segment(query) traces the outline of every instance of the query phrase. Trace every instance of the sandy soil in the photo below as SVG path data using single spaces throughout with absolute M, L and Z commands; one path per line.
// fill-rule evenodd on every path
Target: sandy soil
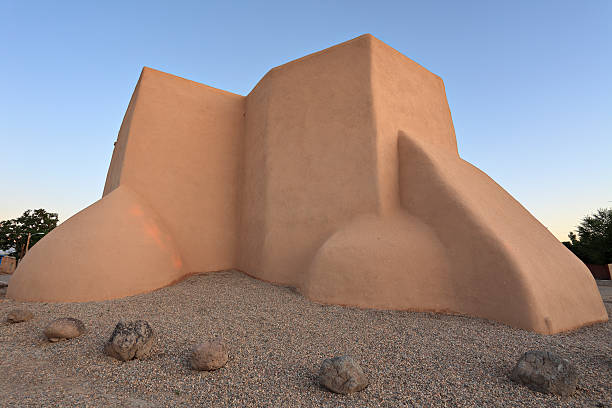
M 13 307 L 26 308 L 36 315 L 32 321 L 16 324 L 0 323 L 0 407 L 53 406 L 125 406 L 129 407 L 206 406 L 305 406 L 526 407 L 612 407 L 612 326 L 610 322 L 558 335 L 544 336 L 479 319 L 423 313 L 367 310 L 314 304 L 289 288 L 270 285 L 233 271 L 194 276 L 176 285 L 147 294 L 106 302 L 59 304 L 22 303 L 0 298 L 0 321 Z M 550 350 L 575 363 L 580 376 L 577 393 L 567 399 L 540 394 L 511 382 L 509 373 L 522 353 L 532 349 Z M 144 319 L 155 329 L 157 338 L 152 355 L 145 360 L 122 363 L 102 354 L 102 347 L 120 318 L 129 320 Z M 363 392 L 346 396 L 334 394 L 319 387 L 316 377 L 323 358 L 350 353 L 361 365 L 372 382 Z M 188 360 L 191 347 L 216 335 L 221 335 L 230 346 L 230 360 L 224 368 L 214 372 L 196 372 L 189 369 Z M 47 323 L 58 317 L 74 317 L 83 321 L 89 331 L 79 338 L 52 344 L 43 339 L 42 331 Z M 608 314 L 612 313 L 612 301 L 607 301 Z

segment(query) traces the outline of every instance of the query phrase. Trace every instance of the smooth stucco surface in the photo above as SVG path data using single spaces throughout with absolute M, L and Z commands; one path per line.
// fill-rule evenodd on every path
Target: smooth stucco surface
M 544 333 L 555 333 L 608 319 L 591 273 L 526 210 L 488 176 L 459 157 L 455 134 L 442 80 L 369 34 L 270 70 L 246 98 L 147 68 L 142 73 L 119 132 L 102 199 L 62 224 L 32 249 L 12 277 L 7 296 L 20 300 L 41 301 L 79 301 L 108 299 L 146 292 L 172 283 L 188 274 L 234 268 L 264 280 L 297 287 L 306 296 L 318 302 L 391 309 L 420 310 L 469 314 Z

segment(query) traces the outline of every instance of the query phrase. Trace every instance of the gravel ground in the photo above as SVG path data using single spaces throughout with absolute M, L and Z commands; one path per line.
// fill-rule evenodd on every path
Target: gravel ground
M 193 276 L 176 285 L 147 294 L 112 301 L 64 304 L 22 303 L 0 298 L 0 321 L 13 307 L 25 308 L 35 313 L 33 321 L 17 324 L 0 323 L 0 407 L 49 406 L 125 406 L 129 407 L 208 406 L 316 406 L 517 407 L 612 407 L 612 323 L 601 324 L 564 334 L 544 336 L 476 318 L 407 312 L 366 310 L 311 303 L 292 289 L 268 284 L 234 271 Z M 509 380 L 509 373 L 522 353 L 532 349 L 551 350 L 575 363 L 579 373 L 578 390 L 572 397 L 564 398 L 536 393 Z M 157 341 L 148 359 L 122 363 L 104 355 L 101 348 L 120 318 L 147 320 L 156 331 Z M 362 392 L 345 396 L 331 393 L 320 387 L 316 379 L 323 358 L 349 353 L 359 362 L 370 379 L 370 385 Z M 230 348 L 230 360 L 226 366 L 215 372 L 194 372 L 188 366 L 189 351 L 193 346 L 216 335 L 223 336 Z M 72 340 L 49 344 L 41 332 L 47 323 L 60 317 L 74 317 L 83 321 L 88 328 L 87 334 Z M 606 303 L 608 314 L 612 313 L 612 303 Z

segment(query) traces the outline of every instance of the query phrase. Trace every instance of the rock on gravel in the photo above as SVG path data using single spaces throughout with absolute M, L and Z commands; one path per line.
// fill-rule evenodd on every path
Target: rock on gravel
M 53 321 L 44 329 L 44 333 L 50 342 L 56 342 L 65 339 L 69 339 L 77 337 L 85 333 L 85 326 L 80 320 L 73 318 L 61 318 Z
M 116 326 L 110 338 L 105 346 L 105 352 L 110 356 L 122 361 L 127 361 L 135 358 L 140 359 L 146 357 L 151 350 L 154 342 L 154 333 L 148 322 L 141 320 L 131 322 L 119 321 Z
M 210 371 L 218 369 L 224 366 L 227 362 L 229 357 L 228 354 L 228 346 L 220 339 L 215 339 L 215 340 L 204 342 L 195 347 L 192 353 L 190 361 L 191 367 L 195 370 L 203 370 Z
M 525 385 L 531 389 L 538 392 L 555 394 L 563 396 L 569 396 L 576 390 L 577 382 L 577 374 L 575 369 L 570 362 L 553 353 L 545 351 L 528 351 L 520 358 L 511 375 L 512 379 L 517 382 Z
M 322 364 L 320 369 L 319 378 L 320 383 L 325 387 L 330 390 L 337 393 L 344 394 L 360 391 L 367 387 L 368 383 L 368 379 L 359 365 L 349 356 L 341 356 L 330 359 L 325 359 Z
M 7 317 L 7 321 L 11 323 L 18 323 L 27 321 L 31 320 L 34 316 L 33 313 L 27 310 L 21 309 L 13 309 L 8 313 Z

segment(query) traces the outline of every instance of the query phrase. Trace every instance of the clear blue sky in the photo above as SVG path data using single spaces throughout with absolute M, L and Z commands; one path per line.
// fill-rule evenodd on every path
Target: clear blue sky
M 0 1 L 0 124 L 2 192 L 0 198 L 0 220 L 18 216 L 24 209 L 41 207 L 59 213 L 61 222 L 100 197 L 117 132 L 142 66 L 148 66 L 239 94 L 247 94 L 269 68 L 369 32 L 444 79 L 461 156 L 483 170 L 504 187 L 558 237 L 563 240 L 585 214 L 612 204 L 612 110 L 612 1 L 299 1 L 218 2 L 196 1 Z

